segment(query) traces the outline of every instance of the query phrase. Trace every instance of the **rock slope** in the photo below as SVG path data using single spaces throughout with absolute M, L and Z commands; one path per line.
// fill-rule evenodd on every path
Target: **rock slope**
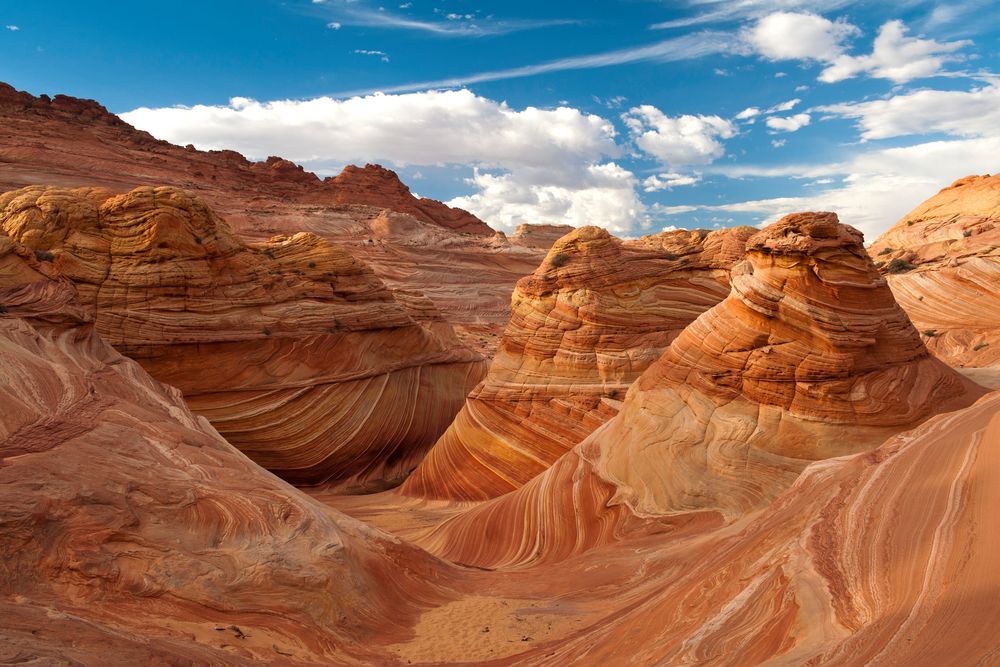
M 652 530 L 685 531 L 704 522 L 731 521 L 766 504 L 791 485 L 809 462 L 869 450 L 893 434 L 912 427 L 936 413 L 967 405 L 983 391 L 930 355 L 863 248 L 861 234 L 829 213 L 789 215 L 747 241 L 747 260 L 733 269 L 731 295 L 689 325 L 658 360 L 633 384 L 618 415 L 524 487 L 445 521 L 423 539 L 429 548 L 459 562 L 489 567 L 558 559 L 616 539 L 646 518 Z
M 878 259 L 898 301 L 924 336 L 928 349 L 951 365 L 980 367 L 1000 365 L 1000 206 L 1000 175 L 964 177 L 920 205 L 902 219 L 871 246 L 872 256 Z
M 542 471 L 616 413 L 630 384 L 655 361 L 678 333 L 703 312 L 723 299 L 728 291 L 728 268 L 742 256 L 744 242 L 755 230 L 746 227 L 716 232 L 669 232 L 625 243 L 597 227 L 584 227 L 567 234 L 552 247 L 545 261 L 533 274 L 519 281 L 513 297 L 512 315 L 486 379 L 470 395 L 463 410 L 401 490 L 413 496 L 481 501 L 514 490 Z
M 252 463 L 186 407 L 179 392 L 155 380 L 100 339 L 90 321 L 92 309 L 78 302 L 71 282 L 61 279 L 51 262 L 37 260 L 30 250 L 0 234 L 0 423 L 0 648 L 2 662 L 44 664 L 369 664 L 386 662 L 375 643 L 403 635 L 421 607 L 441 602 L 448 569 L 417 551 L 320 505 Z
M 296 483 L 328 482 L 346 489 L 376 488 L 400 482 L 447 426 L 485 369 L 480 357 L 459 343 L 447 323 L 421 326 L 362 262 L 308 232 L 247 246 L 201 200 L 175 188 L 140 188 L 119 197 L 98 189 L 70 190 L 35 186 L 0 196 L 0 228 L 74 282 L 83 304 L 94 311 L 97 330 L 105 340 L 140 364 L 155 377 L 182 390 L 191 408 L 208 418 L 221 434 L 263 466 Z

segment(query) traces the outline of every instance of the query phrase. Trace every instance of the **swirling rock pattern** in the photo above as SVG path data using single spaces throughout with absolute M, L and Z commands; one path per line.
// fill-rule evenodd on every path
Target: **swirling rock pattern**
M 24 247 L 0 235 L 0 404 L 0 587 L 0 656 L 8 660 L 125 664 L 240 664 L 251 662 L 355 664 L 383 661 L 365 637 L 401 635 L 420 606 L 440 602 L 448 569 L 417 551 L 315 502 L 257 466 L 221 438 L 208 422 L 187 409 L 178 390 L 159 383 L 100 339 L 89 320 L 93 311 L 77 301 L 73 285 Z
M 928 349 L 952 366 L 1000 366 L 1000 180 L 1000 175 L 962 178 L 914 209 L 872 245 L 871 254 L 878 260 L 898 301 L 923 335 Z
M 809 462 L 869 450 L 887 438 L 941 411 L 965 406 L 984 392 L 929 354 L 864 250 L 860 232 L 839 223 L 832 212 L 789 215 L 746 241 L 747 260 L 733 269 L 731 294 L 688 326 L 630 388 L 620 413 L 547 470 L 516 491 L 446 520 L 420 540 L 430 549 L 458 562 L 482 566 L 511 566 L 562 558 L 616 538 L 630 522 L 643 517 L 657 524 L 653 529 L 675 531 L 706 519 L 706 512 L 730 521 L 765 505 L 790 486 Z
M 556 243 L 539 269 L 519 282 L 512 300 L 513 314 L 486 379 L 471 394 L 459 416 L 400 490 L 419 497 L 480 501 L 514 490 L 541 472 L 617 412 L 628 386 L 658 358 L 673 338 L 697 316 L 723 299 L 728 291 L 728 269 L 742 254 L 744 242 L 756 229 L 743 228 L 714 232 L 669 232 L 625 243 L 594 226 L 572 231 Z
M 307 232 L 247 246 L 200 200 L 173 188 L 140 188 L 120 197 L 104 191 L 33 187 L 0 196 L 0 228 L 50 262 L 75 283 L 83 303 L 94 310 L 97 330 L 105 340 L 144 366 L 156 378 L 181 389 L 193 410 L 207 417 L 227 439 L 265 467 L 297 483 L 325 482 L 350 490 L 399 483 L 460 409 L 465 394 L 480 378 L 485 366 L 480 357 L 460 344 L 444 321 L 421 327 L 363 263 Z M 409 306 L 427 320 L 432 308 Z
M 540 249 L 547 251 L 560 239 L 573 231 L 574 227 L 567 225 L 537 224 L 520 224 L 515 229 L 514 233 L 510 235 L 509 239 L 511 243 L 518 245 Z

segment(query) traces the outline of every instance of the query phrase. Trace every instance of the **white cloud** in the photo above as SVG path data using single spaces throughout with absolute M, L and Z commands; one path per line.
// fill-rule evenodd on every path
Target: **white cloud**
M 631 109 L 622 117 L 628 128 L 636 145 L 643 151 L 654 157 L 663 164 L 673 167 L 707 164 L 722 156 L 725 151 L 720 140 L 732 138 L 736 133 L 736 127 L 729 121 L 718 116 L 686 115 L 671 117 L 651 105 L 642 105 Z
M 639 183 L 632 173 L 607 160 L 621 154 L 613 124 L 601 117 L 571 108 L 541 109 L 530 107 L 518 110 L 463 90 L 389 95 L 379 94 L 342 100 L 327 98 L 265 102 L 235 97 L 229 105 L 140 109 L 121 115 L 128 122 L 161 138 L 181 145 L 191 143 L 202 149 L 231 148 L 256 159 L 279 154 L 320 173 L 332 173 L 349 163 L 380 162 L 398 167 L 446 165 L 480 168 L 469 182 L 477 192 L 451 202 L 476 213 L 493 226 L 509 229 L 520 222 L 547 222 L 569 224 L 597 224 L 624 231 L 644 221 L 644 210 L 636 192 Z
M 341 100 L 329 98 L 260 102 L 245 98 L 233 98 L 227 106 L 196 105 L 192 107 L 140 108 L 122 115 L 122 119 L 158 137 L 182 145 L 191 143 L 202 149 L 235 149 L 255 159 L 278 154 L 314 169 L 330 170 L 351 162 L 379 161 L 400 165 L 474 164 L 489 168 L 556 167 L 567 162 L 592 162 L 619 155 L 613 124 L 601 117 L 565 107 L 546 110 L 528 107 L 521 111 L 463 90 L 389 95 L 378 94 Z
M 800 103 L 802 99 L 796 98 L 775 105 L 768 109 L 765 113 L 769 114 L 788 111 L 792 109 Z
M 875 101 L 851 103 L 819 107 L 817 111 L 833 113 L 838 116 L 857 119 L 863 141 L 910 135 L 941 133 L 962 137 L 997 135 L 1000 131 L 1000 86 L 993 85 L 964 91 L 922 90 Z
M 686 4 L 702 11 L 694 16 L 653 24 L 650 29 L 667 29 L 697 25 L 726 22 L 760 17 L 778 10 L 788 11 L 803 8 L 819 13 L 836 10 L 853 3 L 857 0 L 687 0 Z
M 420 20 L 388 11 L 383 5 L 374 9 L 356 0 L 347 0 L 343 3 L 329 4 L 324 1 L 316 4 L 324 4 L 326 8 L 325 13 L 338 22 L 348 25 L 423 32 L 442 37 L 475 37 L 506 34 L 515 32 L 576 23 L 576 21 L 564 19 L 547 19 L 543 20 L 523 19 L 501 19 L 490 16 L 480 19 L 471 14 L 447 14 L 444 21 L 434 21 Z
M 334 30 L 340 30 L 342 26 L 342 24 L 338 22 L 335 21 L 327 23 L 327 28 Z
M 356 49 L 352 52 L 355 54 L 362 55 L 366 55 L 378 57 L 382 62 L 390 62 L 389 56 L 384 52 L 380 50 Z
M 6 30 L 11 31 L 18 31 L 20 30 L 19 26 L 11 24 L 5 26 Z
M 762 18 L 744 32 L 744 38 L 756 52 L 771 60 L 813 60 L 830 62 L 843 54 L 845 40 L 859 33 L 858 28 L 842 20 L 832 21 L 812 13 L 775 12 Z
M 528 77 L 560 71 L 581 70 L 608 67 L 637 62 L 672 62 L 698 59 L 710 55 L 734 52 L 737 48 L 736 40 L 728 33 L 716 31 L 702 31 L 650 44 L 594 54 L 557 59 L 543 63 L 440 79 L 415 82 L 382 88 L 338 93 L 334 97 L 346 97 L 370 94 L 376 92 L 392 93 L 418 91 L 439 88 L 449 88 L 479 83 Z
M 907 29 L 901 21 L 895 20 L 882 25 L 874 42 L 873 51 L 870 55 L 860 56 L 841 55 L 832 61 L 832 65 L 823 71 L 819 77 L 821 81 L 829 83 L 841 81 L 863 73 L 901 83 L 917 78 L 932 76 L 940 73 L 946 62 L 963 59 L 954 52 L 970 44 L 967 40 L 940 43 L 934 40 L 906 36 Z
M 655 215 L 678 215 L 695 211 L 699 209 L 699 207 L 690 205 L 664 205 L 655 203 L 648 208 L 650 212 Z M 663 231 L 671 231 L 676 230 L 675 226 L 672 230 L 665 227 Z
M 596 225 L 604 227 L 613 233 L 624 234 L 634 230 L 637 224 L 647 225 L 645 209 L 636 192 L 636 180 L 633 174 L 614 163 L 593 164 L 579 172 L 570 185 L 540 182 L 522 172 L 494 175 L 477 170 L 469 182 L 479 190 L 476 194 L 452 199 L 447 204 L 469 210 L 496 228 L 511 230 L 521 223 L 555 224 L 568 224 L 573 226 Z
M 809 125 L 811 121 L 811 116 L 806 113 L 800 113 L 789 117 L 771 117 L 766 120 L 766 126 L 775 132 L 795 132 L 804 127 Z
M 756 107 L 748 107 L 743 110 L 736 115 L 734 119 L 740 120 L 744 120 L 753 118 L 759 115 L 761 112 L 760 108 Z
M 776 198 L 741 202 L 717 206 L 701 206 L 702 209 L 763 214 L 762 222 L 768 222 L 790 212 L 809 210 L 829 210 L 839 213 L 841 220 L 862 230 L 870 243 L 910 210 L 945 186 L 960 178 L 971 174 L 995 172 L 1000 148 L 1000 137 L 994 136 L 989 138 L 927 142 L 905 147 L 869 151 L 858 156 L 848 163 L 825 165 L 789 165 L 777 171 L 770 168 L 758 169 L 756 175 L 767 176 L 796 174 L 804 178 L 824 177 L 814 181 L 816 185 L 830 183 L 829 177 L 843 175 L 842 186 L 825 189 L 808 196 Z M 744 166 L 738 173 L 742 177 L 755 175 Z
M 784 139 L 775 139 L 770 142 L 773 148 L 780 148 L 784 146 L 788 141 Z
M 701 180 L 699 175 L 687 175 L 676 173 L 663 173 L 651 176 L 642 181 L 644 192 L 653 192 L 663 190 L 668 190 L 672 188 L 697 184 Z

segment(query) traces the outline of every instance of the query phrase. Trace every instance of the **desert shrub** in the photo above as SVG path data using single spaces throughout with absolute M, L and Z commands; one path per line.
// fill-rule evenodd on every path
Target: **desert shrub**
M 988 343 L 983 342 L 978 344 L 973 347 L 973 351 L 979 351 L 988 347 L 990 347 Z
M 262 331 L 262 333 L 266 336 L 270 336 L 272 335 L 272 331 L 268 328 L 264 328 Z
M 937 330 L 929 329 L 922 332 L 925 337 L 934 337 L 938 335 L 936 331 Z
M 963 232 L 963 236 L 967 238 L 972 236 L 973 232 L 970 230 L 964 230 Z
M 667 252 L 664 256 L 667 260 L 673 261 L 678 259 L 678 255 L 676 254 L 671 252 Z
M 879 253 L 879 255 L 884 255 L 888 254 L 892 252 L 892 248 L 888 247 L 882 249 Z
M 54 260 L 54 256 L 51 252 L 43 250 L 35 250 L 34 253 L 35 256 L 38 261 L 48 262 L 52 262 Z
M 553 267 L 558 268 L 564 266 L 569 260 L 569 255 L 565 253 L 560 252 L 553 255 L 550 262 Z
M 910 271 L 916 268 L 916 266 L 905 260 L 898 258 L 892 260 L 887 267 L 886 271 L 893 274 L 904 273 Z

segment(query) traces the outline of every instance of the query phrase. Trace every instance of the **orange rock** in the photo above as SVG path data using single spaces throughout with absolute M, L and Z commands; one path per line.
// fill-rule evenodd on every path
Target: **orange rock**
M 898 301 L 921 332 L 928 347 L 933 353 L 951 365 L 980 367 L 1000 365 L 1000 232 L 1000 175 L 963 178 L 914 209 L 872 245 L 871 254 L 878 260 Z
M 347 168 L 340 176 L 322 179 L 287 160 L 272 156 L 263 162 L 251 162 L 235 151 L 204 151 L 172 145 L 132 127 L 94 101 L 61 96 L 32 96 L 0 83 L 0 192 L 38 184 L 78 187 L 99 186 L 120 194 L 141 186 L 173 186 L 194 193 L 246 239 L 256 241 L 308 231 L 344 247 L 368 264 L 390 288 L 424 292 L 467 344 L 490 357 L 510 316 L 510 295 L 517 280 L 536 269 L 547 248 L 512 244 L 495 238 L 493 230 L 468 213 L 431 200 L 415 198 L 393 172 L 375 165 Z
M 77 286 L 82 302 L 96 312 L 96 328 L 105 340 L 144 366 L 156 378 L 181 389 L 193 410 L 208 417 L 223 436 L 265 467 L 299 483 L 327 482 L 345 488 L 382 487 L 400 482 L 449 423 L 484 370 L 481 358 L 460 344 L 447 324 L 419 325 L 364 264 L 308 232 L 247 246 L 199 199 L 173 188 L 141 188 L 115 198 L 105 191 L 33 187 L 0 196 L 0 228 L 47 259 Z
M 403 636 L 421 607 L 441 599 L 449 568 L 417 551 L 315 502 L 256 465 L 223 440 L 209 423 L 186 408 L 179 391 L 158 382 L 101 340 L 88 320 L 92 311 L 77 302 L 72 284 L 22 247 L 0 233 L 0 379 L 0 611 L 3 660 L 52 662 L 156 664 L 339 663 L 384 663 L 386 657 L 359 638 L 376 633 L 381 637 Z
M 480 500 L 499 496 L 524 484 L 617 413 L 629 385 L 659 356 L 673 338 L 700 314 L 724 298 L 728 290 L 728 269 L 742 254 L 743 243 L 755 230 L 747 227 L 715 232 L 675 231 L 624 243 L 596 226 L 577 229 L 556 242 L 541 268 L 519 282 L 513 297 L 513 314 L 486 379 L 474 390 L 455 421 L 400 491 L 420 497 Z
M 431 550 L 460 563 L 490 566 L 557 560 L 619 537 L 641 517 L 655 523 L 646 530 L 685 531 L 718 517 L 728 522 L 764 506 L 790 486 L 809 462 L 870 450 L 893 434 L 912 427 L 936 413 L 967 405 L 984 392 L 930 355 L 863 248 L 861 234 L 829 213 L 791 214 L 748 240 L 746 261 L 733 268 L 731 294 L 688 326 L 630 388 L 619 414 L 524 487 L 449 519 L 417 541 Z

